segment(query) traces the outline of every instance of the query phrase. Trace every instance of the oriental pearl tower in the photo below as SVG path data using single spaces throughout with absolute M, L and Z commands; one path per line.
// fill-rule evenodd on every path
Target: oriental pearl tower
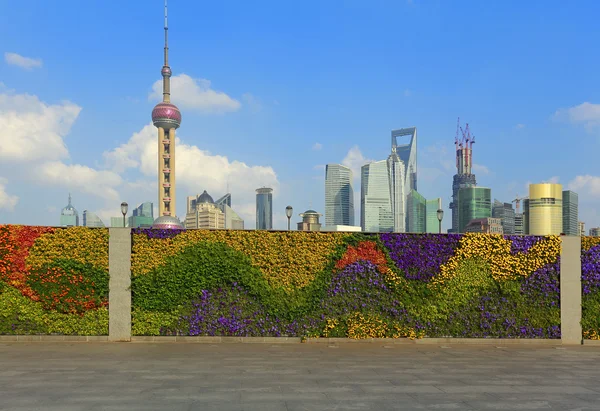
M 175 159 L 175 132 L 181 122 L 181 114 L 177 106 L 171 103 L 170 94 L 170 79 L 172 72 L 168 62 L 168 33 L 167 10 L 167 0 L 165 0 L 164 31 L 165 38 L 164 53 L 164 64 L 161 71 L 163 79 L 163 101 L 157 104 L 152 111 L 152 120 L 154 125 L 158 130 L 158 201 L 159 217 L 153 222 L 153 228 L 179 229 L 183 228 L 179 220 L 176 216 L 176 188 Z

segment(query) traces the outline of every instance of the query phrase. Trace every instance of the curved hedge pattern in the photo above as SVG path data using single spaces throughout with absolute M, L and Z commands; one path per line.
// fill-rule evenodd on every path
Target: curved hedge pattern
M 133 335 L 196 335 L 344 337 L 357 338 L 383 337 L 400 338 L 440 337 L 560 338 L 560 313 L 559 272 L 560 240 L 557 236 L 539 237 L 517 237 L 473 234 L 444 236 L 388 233 L 377 235 L 357 233 L 281 233 L 257 231 L 163 231 L 134 229 L 132 259 Z
M 93 229 L 78 227 L 62 229 L 56 228 L 0 225 L 0 334 L 49 334 L 108 335 L 108 229 Z

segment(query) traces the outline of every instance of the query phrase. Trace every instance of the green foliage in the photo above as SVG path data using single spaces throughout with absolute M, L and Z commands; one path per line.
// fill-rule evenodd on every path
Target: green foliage
M 156 336 L 161 335 L 161 330 L 165 328 L 175 327 L 180 317 L 180 313 L 176 311 L 174 312 L 157 312 L 138 310 L 132 310 L 132 335 Z
M 46 310 L 41 303 L 35 302 L 24 296 L 16 289 L 0 282 L 0 334 L 22 335 L 27 334 L 52 334 L 75 335 L 108 335 L 108 310 L 104 308 L 89 311 L 81 315 L 60 313 Z
M 133 306 L 137 309 L 152 311 L 171 312 L 178 309 L 200 294 L 202 290 L 212 289 L 235 283 L 241 284 L 248 290 L 251 295 L 260 299 L 268 299 L 269 287 L 266 281 L 259 271 L 251 265 L 249 258 L 222 243 L 199 242 L 188 247 L 181 253 L 166 260 L 166 264 L 155 269 L 146 275 L 134 277 L 132 281 L 132 292 Z
M 597 339 L 599 338 L 598 334 L 596 330 L 600 330 L 600 292 L 597 291 L 582 295 L 582 317 L 581 322 L 582 330 L 592 335 L 586 335 L 587 339 L 591 337 Z
M 27 285 L 35 291 L 45 309 L 57 311 L 61 313 L 73 313 L 82 314 L 90 310 L 106 304 L 108 299 L 108 292 L 109 276 L 106 271 L 91 264 L 65 259 L 59 259 L 32 270 L 27 277 Z

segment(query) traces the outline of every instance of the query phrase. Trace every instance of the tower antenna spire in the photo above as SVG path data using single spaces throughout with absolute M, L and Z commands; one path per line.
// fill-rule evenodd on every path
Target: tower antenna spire
M 164 64 L 162 69 L 163 83 L 163 102 L 170 103 L 170 84 L 171 70 L 169 66 L 168 59 L 168 9 L 167 0 L 165 0 L 164 5 L 164 34 L 165 38 L 164 53 Z

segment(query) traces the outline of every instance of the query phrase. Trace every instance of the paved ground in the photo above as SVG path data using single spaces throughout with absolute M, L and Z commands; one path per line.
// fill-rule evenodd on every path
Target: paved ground
M 204 410 L 342 410 L 346 409 L 401 410 L 435 409 L 478 410 L 600 410 L 600 347 L 567 347 L 521 346 L 517 347 L 397 345 L 387 347 L 379 344 L 341 344 L 335 347 L 324 344 L 231 344 L 209 345 L 200 344 L 90 343 L 0 343 L 0 410 Z

